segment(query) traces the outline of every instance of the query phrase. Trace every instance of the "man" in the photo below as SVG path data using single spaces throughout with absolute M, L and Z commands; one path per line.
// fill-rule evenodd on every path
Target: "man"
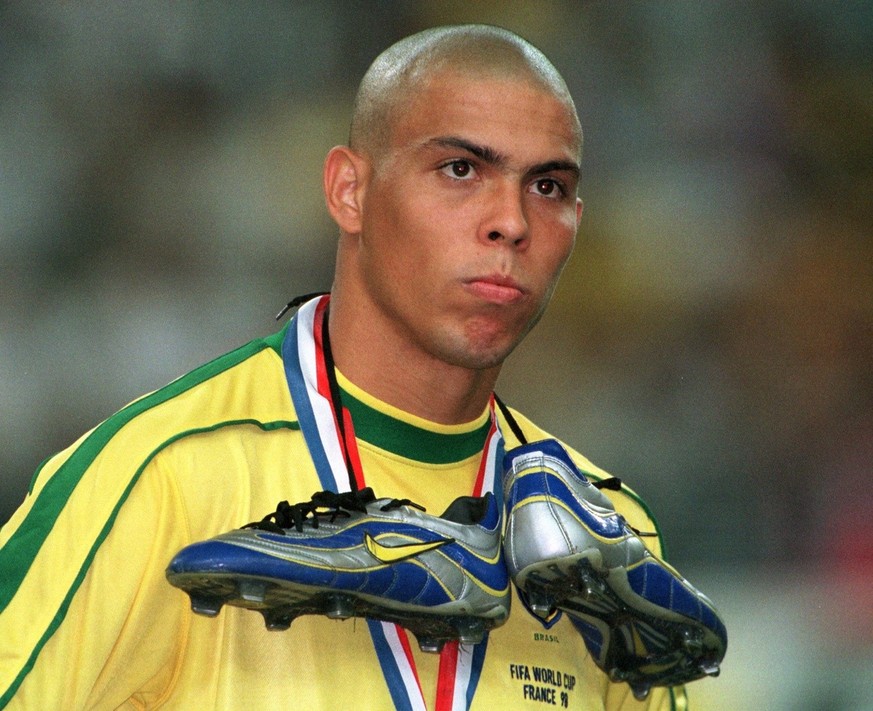
M 537 708 L 543 704 L 582 709 L 681 708 L 685 691 L 660 687 L 638 702 L 626 684 L 612 683 L 592 658 L 591 635 L 580 634 L 568 615 L 538 619 L 536 599 L 514 600 L 512 614 L 479 644 L 447 644 L 440 655 L 419 651 L 400 627 L 301 615 L 285 632 L 268 632 L 260 615 L 229 605 L 214 619 L 191 614 L 187 597 L 167 583 L 163 571 L 178 550 L 261 518 L 282 500 L 306 502 L 314 491 L 371 487 L 382 496 L 407 498 L 439 513 L 459 497 L 499 488 L 501 453 L 549 436 L 521 415 L 496 407 L 493 393 L 502 362 L 540 318 L 572 249 L 583 206 L 576 195 L 582 138 L 574 106 L 561 77 L 541 53 L 516 36 L 496 28 L 469 26 L 432 30 L 403 40 L 379 57 L 363 79 L 354 109 L 349 145 L 332 149 L 324 165 L 324 187 L 328 210 L 340 229 L 336 274 L 330 297 L 311 300 L 284 330 L 213 361 L 123 409 L 40 468 L 24 504 L 0 535 L 0 706 L 18 709 L 270 708 L 287 703 L 312 708 Z M 655 531 L 646 509 L 628 489 L 620 489 L 601 508 L 618 510 L 636 530 Z M 606 476 L 575 452 L 571 458 L 596 481 Z

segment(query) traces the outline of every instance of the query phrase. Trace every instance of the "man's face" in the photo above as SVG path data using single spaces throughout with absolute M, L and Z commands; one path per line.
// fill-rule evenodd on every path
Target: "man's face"
M 387 147 L 375 160 L 363 193 L 363 214 L 358 256 L 361 279 L 383 327 L 391 329 L 405 346 L 452 365 L 478 370 L 499 365 L 540 318 L 573 247 L 582 207 L 577 195 L 579 145 L 574 120 L 566 105 L 536 84 L 510 79 L 475 79 L 451 71 L 435 74 L 397 110 Z

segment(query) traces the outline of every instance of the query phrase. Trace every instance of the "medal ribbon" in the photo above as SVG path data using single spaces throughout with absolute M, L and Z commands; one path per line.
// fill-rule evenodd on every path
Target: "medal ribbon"
M 330 295 L 324 295 L 301 306 L 289 325 L 281 348 L 286 377 L 301 429 L 323 489 L 339 493 L 364 488 L 365 483 L 351 419 L 346 408 L 336 413 L 333 403 L 337 398 L 331 394 L 331 380 L 324 348 L 329 346 L 321 337 Z M 396 708 L 408 711 L 426 711 L 427 707 L 418 676 L 407 633 L 400 625 L 368 619 L 367 623 L 388 689 Z M 478 645 L 447 642 L 440 654 L 435 711 L 467 711 L 471 705 L 484 661 L 488 641 L 487 637 Z M 503 439 L 498 427 L 493 396 L 490 407 L 492 425 L 488 433 L 472 496 L 481 496 L 491 491 L 502 501 L 500 489 Z

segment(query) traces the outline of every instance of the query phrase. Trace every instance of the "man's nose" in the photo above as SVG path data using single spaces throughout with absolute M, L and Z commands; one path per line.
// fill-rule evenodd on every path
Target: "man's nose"
M 492 185 L 487 196 L 486 208 L 480 228 L 482 238 L 489 242 L 504 242 L 514 247 L 518 248 L 526 246 L 529 239 L 528 225 L 522 191 L 517 185 L 503 183 Z

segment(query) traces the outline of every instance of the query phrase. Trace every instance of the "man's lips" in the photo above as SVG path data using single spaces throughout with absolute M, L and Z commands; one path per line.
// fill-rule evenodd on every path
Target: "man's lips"
M 520 300 L 525 296 L 525 290 L 511 277 L 499 275 L 489 275 L 487 276 L 477 276 L 464 281 L 465 288 L 474 295 L 486 301 L 497 304 L 510 304 Z

